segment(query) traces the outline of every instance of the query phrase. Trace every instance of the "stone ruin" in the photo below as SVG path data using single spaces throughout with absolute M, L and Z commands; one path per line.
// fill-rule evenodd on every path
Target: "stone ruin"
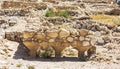
M 22 41 L 25 46 L 30 50 L 29 54 L 34 57 L 36 56 L 36 51 L 38 48 L 43 49 L 43 50 L 48 48 L 50 46 L 54 48 L 55 52 L 55 56 L 60 56 L 60 54 L 62 51 L 63 50 L 67 47 L 71 46 L 79 51 L 79 57 L 84 55 L 86 51 L 87 53 L 86 55 L 90 56 L 91 54 L 95 53 L 95 47 L 94 40 L 93 36 L 94 38 L 94 33 L 91 33 L 88 29 L 82 28 L 84 29 L 80 28 L 75 28 L 74 29 L 75 25 L 73 26 L 71 25 L 70 27 L 69 23 L 65 25 L 63 24 L 58 24 L 54 26 L 52 27 L 54 28 L 50 28 L 49 25 L 43 26 L 45 25 L 41 23 L 41 25 L 34 27 L 30 28 L 31 27 L 26 28 L 24 31 L 20 32 L 16 31 L 17 32 L 6 32 L 5 37 L 6 38 L 10 40 L 17 41 Z M 59 26 L 64 26 L 63 28 Z M 25 25 L 28 26 L 30 25 Z M 41 27 L 43 28 L 40 28 Z M 37 29 L 38 28 L 40 29 Z
M 60 6 L 56 6 L 56 1 L 52 0 L 45 0 L 45 2 L 38 3 L 34 2 L 25 2 L 19 1 L 21 2 L 4 1 L 2 5 L 3 12 L 2 10 L 0 13 L 1 15 L 14 16 L 16 16 L 15 13 L 19 16 L 23 14 L 23 17 L 19 17 L 19 19 L 15 18 L 16 19 L 8 17 L 8 20 L 5 20 L 4 17 L 1 17 L 0 24 L 2 29 L 3 28 L 5 30 L 4 37 L 9 40 L 21 42 L 29 49 L 29 55 L 33 57 L 36 57 L 36 52 L 38 49 L 43 50 L 48 50 L 46 49 L 53 50 L 54 48 L 55 52 L 55 57 L 60 57 L 61 55 L 61 53 L 65 48 L 70 46 L 75 49 L 78 50 L 78 57 L 88 56 L 89 58 L 92 54 L 96 53 L 96 45 L 104 45 L 110 42 L 115 39 L 120 39 L 118 38 L 120 35 L 120 27 L 102 23 L 97 21 L 92 20 L 88 15 L 92 13 L 91 12 L 93 13 L 93 9 L 91 10 L 87 9 L 86 4 L 84 7 L 86 7 L 86 9 L 81 10 L 81 7 L 83 7 L 83 4 L 82 4 L 79 6 L 74 6 L 76 4 L 71 4 L 72 6 Z M 52 8 L 56 11 L 60 10 L 64 10 L 66 9 L 70 12 L 72 12 L 69 14 L 75 14 L 71 17 L 73 18 L 55 17 L 46 17 L 44 16 L 36 18 L 36 17 L 30 15 L 31 11 L 29 11 L 29 7 L 31 7 L 39 11 L 47 10 L 48 8 Z M 105 12 L 107 12 L 103 10 L 98 10 L 100 11 L 95 11 L 94 13 Z M 49 7 L 48 5 L 52 5 L 50 4 L 53 3 L 53 6 Z M 107 8 L 110 8 L 112 9 L 115 8 L 111 6 Z M 31 17 L 33 18 L 26 17 L 26 14 Z M 95 7 L 93 6 L 89 6 L 93 8 Z M 12 8 L 14 9 L 12 10 L 8 10 Z M 59 2 L 64 1 L 62 0 Z M 48 55 L 51 56 L 51 54 Z M 107 5 L 102 5 L 105 6 Z M 48 48 L 51 47 L 50 49 Z M 69 0 L 71 1 L 73 0 Z M 27 10 L 28 8 L 28 12 Z

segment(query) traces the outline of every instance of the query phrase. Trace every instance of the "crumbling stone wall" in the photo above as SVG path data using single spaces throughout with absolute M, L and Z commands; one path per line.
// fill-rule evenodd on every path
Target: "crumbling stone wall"
M 39 47 L 41 49 L 45 49 L 49 46 L 54 47 L 52 48 L 56 50 L 55 51 L 56 57 L 61 55 L 60 53 L 67 47 L 71 46 L 79 51 L 79 57 L 82 56 L 86 55 L 89 56 L 94 53 L 95 53 L 95 49 L 94 42 L 93 42 L 90 40 L 94 38 L 92 38 L 88 37 L 93 35 L 91 34 L 90 34 L 88 30 L 84 29 L 79 30 L 73 29 L 75 30 L 71 29 L 73 30 L 68 30 L 61 28 L 62 29 L 57 30 L 59 29 L 55 30 L 47 30 L 47 31 L 43 33 L 44 32 L 32 32 L 26 31 L 22 33 L 23 34 L 17 32 L 15 33 L 6 33 L 6 38 L 11 40 L 22 41 L 25 46 L 30 50 L 29 54 L 34 57 L 36 56 L 36 51 Z M 84 53 L 87 52 L 87 54 Z M 74 33 L 72 32 L 75 31 Z M 91 50 L 93 51 L 90 51 Z
M 5 9 L 10 9 L 12 6 L 12 9 L 20 8 L 24 9 L 22 8 L 27 8 L 32 7 L 40 10 L 41 9 L 46 9 L 47 7 L 48 6 L 44 3 L 41 3 L 29 2 L 28 3 L 24 2 L 18 2 L 8 1 L 4 1 L 2 5 L 2 8 Z

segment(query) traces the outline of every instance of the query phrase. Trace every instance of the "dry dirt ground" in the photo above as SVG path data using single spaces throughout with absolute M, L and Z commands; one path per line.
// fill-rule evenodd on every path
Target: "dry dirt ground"
M 113 60 L 109 61 L 100 61 L 102 62 L 96 61 L 92 61 L 94 60 L 88 61 L 80 61 L 79 59 L 75 58 L 52 58 L 48 59 L 40 58 L 30 58 L 27 53 L 28 50 L 21 44 L 17 43 L 18 42 L 7 41 L 6 45 L 9 45 L 9 50 L 11 50 L 7 52 L 9 52 L 9 56 L 3 55 L 5 56 L 1 55 L 0 56 L 0 69 L 120 69 L 120 60 L 114 60 L 114 57 Z

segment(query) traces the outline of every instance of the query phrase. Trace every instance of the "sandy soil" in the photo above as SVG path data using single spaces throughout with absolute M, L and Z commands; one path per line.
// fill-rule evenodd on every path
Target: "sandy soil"
M 10 50 L 11 48 L 12 50 L 13 51 L 9 51 L 9 54 L 12 56 L 8 57 L 0 57 L 1 58 L 0 63 L 0 69 L 33 69 L 31 68 L 36 69 L 120 69 L 120 61 L 108 61 L 104 62 L 106 61 L 101 62 L 91 61 L 81 61 L 77 58 L 52 58 L 48 59 L 42 58 L 33 58 L 29 57 L 29 55 L 27 53 L 28 51 L 23 45 L 16 42 L 9 41 L 5 44 L 10 46 L 8 46 Z

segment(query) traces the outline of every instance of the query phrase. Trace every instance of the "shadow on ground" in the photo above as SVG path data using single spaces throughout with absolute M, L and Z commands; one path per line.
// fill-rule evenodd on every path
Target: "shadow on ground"
M 28 52 L 29 50 L 21 43 L 19 43 L 19 47 L 18 45 L 17 50 L 14 54 L 13 59 L 24 59 L 25 57 L 29 57 Z
M 29 51 L 21 42 L 18 47 L 16 52 L 14 54 L 13 59 L 21 59 L 31 61 L 42 61 L 49 62 L 47 61 L 52 62 L 65 61 L 74 61 L 72 62 L 77 61 L 75 62 L 80 61 L 77 57 L 73 57 L 59 58 L 42 58 L 38 57 L 34 58 L 30 57 L 28 53 Z

